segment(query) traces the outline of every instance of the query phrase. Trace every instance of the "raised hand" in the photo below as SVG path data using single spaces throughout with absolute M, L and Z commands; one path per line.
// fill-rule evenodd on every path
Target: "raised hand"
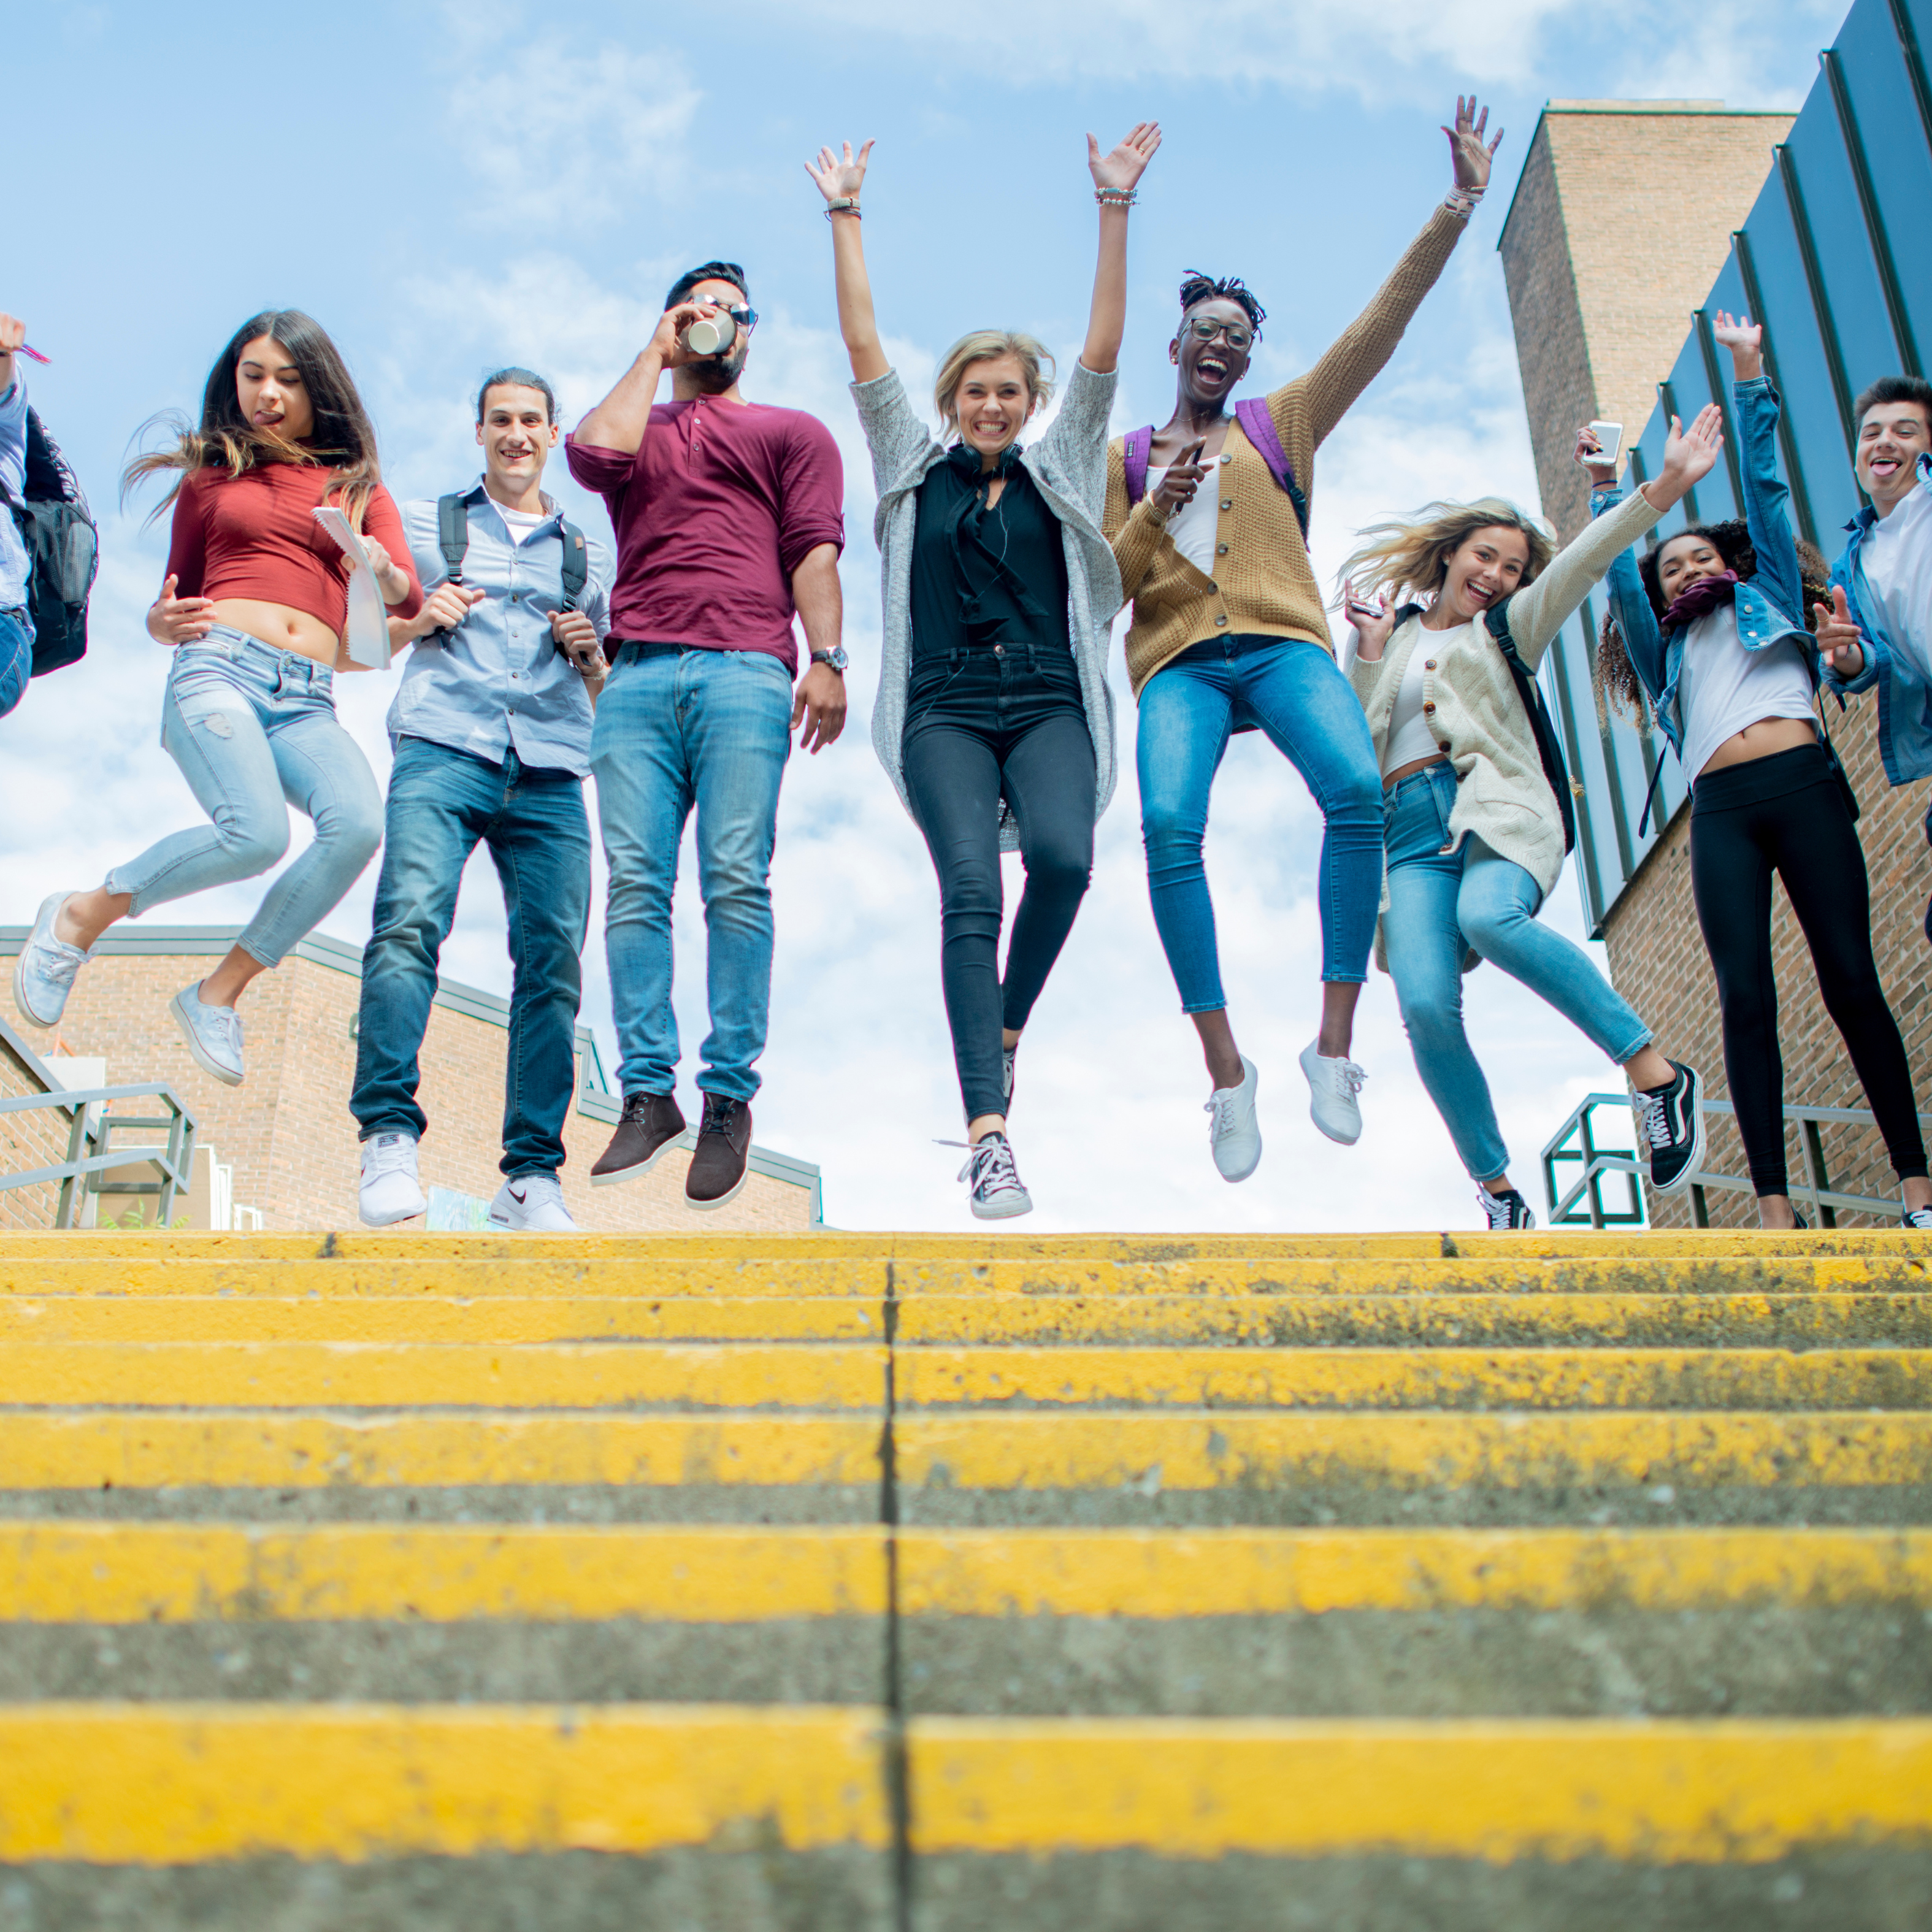
M 1579 428 L 1575 452 L 1576 460 L 1587 470 L 1594 485 L 1603 488 L 1615 482 L 1617 466 L 1615 461 L 1604 460 L 1600 442 L 1592 430 L 1587 424 Z
M 1841 678 L 1851 679 L 1860 675 L 1864 664 L 1864 640 L 1849 609 L 1844 586 L 1834 584 L 1832 587 L 1832 605 L 1814 603 L 1814 628 L 1821 657 Z
M 1384 653 L 1387 643 L 1395 627 L 1395 614 L 1379 595 L 1372 604 L 1360 595 L 1352 579 L 1344 586 L 1344 610 L 1348 622 L 1358 634 L 1357 656 L 1364 662 L 1377 662 Z
M 1754 380 L 1762 373 L 1762 324 L 1752 322 L 1748 316 L 1734 318 L 1726 311 L 1719 310 L 1712 320 L 1712 338 L 1731 352 L 1735 376 L 1740 380 Z
M 8 314 L 0 312 L 0 356 L 10 356 L 24 345 L 26 335 L 25 322 Z
M 1088 165 L 1096 189 L 1119 192 L 1133 189 L 1162 140 L 1159 123 L 1150 122 L 1137 124 L 1111 152 L 1102 156 L 1094 135 L 1088 134 Z
M 874 140 L 867 140 L 855 158 L 850 141 L 842 143 L 842 154 L 836 155 L 830 146 L 822 147 L 815 162 L 808 160 L 804 166 L 828 202 L 836 199 L 859 197 Z
M 180 598 L 175 595 L 178 577 L 171 574 L 166 579 L 159 596 L 147 615 L 146 628 L 156 640 L 172 646 L 201 638 L 212 628 L 214 621 L 213 600 L 200 597 Z
M 1676 416 L 1670 418 L 1660 476 L 1643 486 L 1646 497 L 1660 512 L 1670 508 L 1713 467 L 1723 449 L 1723 413 L 1716 404 L 1708 404 L 1699 413 L 1687 431 Z
M 1486 147 L 1484 140 L 1489 110 L 1486 106 L 1479 110 L 1477 98 L 1458 96 L 1454 128 L 1444 127 L 1442 129 L 1450 142 L 1455 184 L 1458 188 L 1480 190 L 1487 187 L 1494 157 L 1504 136 L 1502 128 Z

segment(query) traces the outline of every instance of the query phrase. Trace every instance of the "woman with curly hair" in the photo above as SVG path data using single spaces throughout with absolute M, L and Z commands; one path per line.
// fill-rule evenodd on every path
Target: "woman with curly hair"
M 1742 436 L 1746 521 L 1676 532 L 1640 561 L 1626 548 L 1609 572 L 1610 608 L 1598 652 L 1598 684 L 1609 698 L 1637 710 L 1647 700 L 1691 782 L 1690 852 L 1695 904 L 1720 992 L 1726 1077 L 1765 1228 L 1799 1226 L 1788 1197 L 1777 998 L 1771 943 L 1772 874 L 1779 874 L 1806 938 L 1826 1008 L 1842 1034 L 1900 1180 L 1904 1225 L 1932 1230 L 1932 1189 L 1906 1054 L 1871 950 L 1868 877 L 1849 788 L 1814 718 L 1819 652 L 1803 614 L 1825 599 L 1821 557 L 1808 586 L 1775 463 L 1779 398 L 1762 373 L 1762 326 L 1719 311 L 1712 332 L 1731 351 Z M 1614 465 L 1590 461 L 1593 514 L 1612 522 L 1623 512 Z
M 88 891 L 54 893 L 43 904 L 15 968 L 16 1001 L 36 1025 L 57 1024 L 76 976 L 102 932 L 116 921 L 202 890 L 261 874 L 280 862 L 289 844 L 288 803 L 314 820 L 314 840 L 277 880 L 238 940 L 212 974 L 175 996 L 170 1010 L 198 1066 L 224 1084 L 239 1084 L 245 1073 L 238 1000 L 255 976 L 274 966 L 340 901 L 381 842 L 382 798 L 365 757 L 334 715 L 332 674 L 346 665 L 347 560 L 314 512 L 332 504 L 360 533 L 390 613 L 413 616 L 422 598 L 398 508 L 381 483 L 374 432 L 350 373 L 328 334 L 300 310 L 258 314 L 237 329 L 208 376 L 198 428 L 182 427 L 173 447 L 131 464 L 127 483 L 157 472 L 176 472 L 171 548 L 164 585 L 146 619 L 150 635 L 172 651 L 160 737 L 212 822 L 165 837 Z
M 1203 850 L 1211 790 L 1232 732 L 1259 728 L 1301 773 L 1325 819 L 1318 881 L 1323 938 L 1322 1016 L 1317 1036 L 1300 1056 L 1316 1128 L 1342 1145 L 1360 1138 L 1362 1070 L 1350 1057 L 1354 1011 L 1366 971 L 1382 864 L 1380 806 L 1372 752 L 1334 655 L 1306 544 L 1307 504 L 1316 452 L 1384 366 L 1462 235 L 1486 185 L 1501 134 L 1485 144 L 1487 110 L 1459 97 L 1450 142 L 1452 188 L 1366 310 L 1309 370 L 1267 394 L 1229 405 L 1260 337 L 1263 308 L 1244 283 L 1190 273 L 1180 290 L 1180 322 L 1168 352 L 1177 373 L 1176 409 L 1165 427 L 1138 429 L 1110 446 L 1105 524 L 1132 609 L 1125 662 L 1138 706 L 1137 762 L 1150 902 L 1183 1009 L 1197 1030 L 1210 1078 L 1210 1152 L 1225 1180 L 1244 1181 L 1261 1160 L 1256 1065 L 1238 1049 L 1227 1012 Z
M 1506 646 L 1532 676 L 1550 644 L 1615 556 L 1650 527 L 1716 460 L 1722 442 L 1719 412 L 1711 408 L 1684 434 L 1673 418 L 1662 473 L 1616 514 L 1557 554 L 1546 527 L 1499 499 L 1432 506 L 1415 518 L 1374 526 L 1344 568 L 1358 650 L 1349 675 L 1365 713 L 1383 784 L 1387 860 L 1380 929 L 1382 962 L 1393 976 L 1418 1069 L 1479 1192 L 1479 1204 L 1492 1229 L 1533 1226 L 1533 1215 L 1513 1183 L 1488 1084 L 1463 1029 L 1461 977 L 1472 964 L 1487 958 L 1564 1014 L 1623 1069 L 1638 1094 L 1655 1186 L 1670 1192 L 1688 1184 L 1702 1156 L 1698 1075 L 1656 1051 L 1650 1030 L 1580 950 L 1535 917 L 1564 861 L 1567 828 Z

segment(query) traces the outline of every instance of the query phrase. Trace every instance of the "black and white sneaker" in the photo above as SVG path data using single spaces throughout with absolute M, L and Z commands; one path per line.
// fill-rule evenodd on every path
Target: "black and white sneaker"
M 1635 1096 L 1640 1132 L 1650 1146 L 1650 1176 L 1653 1188 L 1660 1194 L 1673 1194 L 1686 1190 L 1702 1168 L 1706 1148 L 1706 1126 L 1701 1106 L 1701 1079 L 1689 1066 L 1672 1061 L 1675 1072 L 1671 1083 L 1663 1088 L 1639 1092 Z
M 1906 1230 L 1932 1232 L 1932 1208 L 1912 1208 L 1908 1207 L 1901 1207 L 1901 1225 Z
M 1490 1231 L 1514 1231 L 1533 1228 L 1536 1226 L 1534 1214 L 1518 1190 L 1510 1189 L 1493 1195 L 1485 1185 L 1478 1183 L 1479 1205 L 1486 1216 Z
M 981 1219 L 1002 1219 L 1022 1215 L 1032 1210 L 1032 1201 L 1018 1174 L 1012 1150 L 1005 1135 L 994 1131 L 973 1145 L 958 1179 L 970 1182 L 970 1202 L 973 1215 Z

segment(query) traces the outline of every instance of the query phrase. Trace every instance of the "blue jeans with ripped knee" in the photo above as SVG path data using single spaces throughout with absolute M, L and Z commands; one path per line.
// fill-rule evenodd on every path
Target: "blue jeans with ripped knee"
M 280 862 L 290 844 L 289 803 L 314 820 L 314 841 L 277 879 L 238 944 L 261 964 L 273 968 L 340 902 L 381 843 L 382 798 L 365 757 L 334 716 L 331 668 L 302 654 L 278 650 L 234 628 L 217 624 L 204 638 L 177 646 L 164 700 L 161 739 L 212 823 L 168 836 L 107 875 L 106 890 L 131 896 L 130 916 L 205 889 L 263 873 Z

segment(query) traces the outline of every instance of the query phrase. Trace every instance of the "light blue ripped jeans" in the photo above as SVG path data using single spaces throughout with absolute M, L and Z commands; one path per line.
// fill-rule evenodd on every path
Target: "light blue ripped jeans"
M 257 962 L 272 968 L 340 901 L 381 843 L 382 798 L 365 757 L 334 716 L 332 669 L 302 654 L 278 650 L 232 627 L 217 625 L 203 638 L 177 646 L 164 699 L 161 740 L 213 823 L 206 827 L 170 835 L 107 875 L 105 890 L 132 896 L 130 916 L 206 889 L 263 873 L 280 862 L 290 842 L 286 799 L 314 821 L 314 841 L 276 880 L 238 944 Z

